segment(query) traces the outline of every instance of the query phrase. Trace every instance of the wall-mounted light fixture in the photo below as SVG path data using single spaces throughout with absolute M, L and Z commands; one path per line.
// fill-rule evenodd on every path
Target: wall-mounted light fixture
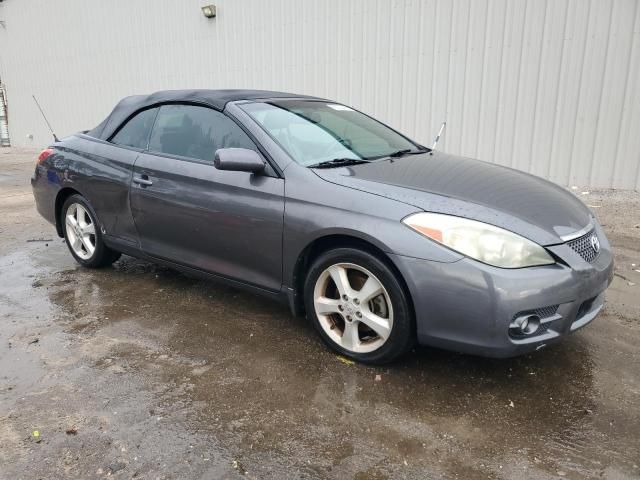
M 201 7 L 203 14 L 206 18 L 214 18 L 216 15 L 216 6 L 214 5 L 208 5 Z

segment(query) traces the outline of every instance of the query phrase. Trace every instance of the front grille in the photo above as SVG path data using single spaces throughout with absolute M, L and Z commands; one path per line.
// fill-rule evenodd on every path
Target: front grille
M 534 311 L 536 315 L 537 315 L 543 320 L 547 318 L 549 318 L 555 315 L 558 309 L 559 305 L 555 305 L 551 306 L 539 308 Z
M 512 321 L 519 317 L 526 315 L 537 315 L 543 322 L 547 319 L 553 317 L 556 313 L 559 307 L 557 304 L 549 306 L 536 308 L 536 309 L 521 311 L 517 313 L 513 316 Z
M 546 333 L 549 329 L 550 325 L 555 322 L 548 322 L 546 323 L 541 323 L 539 328 L 538 329 L 535 333 L 536 335 L 540 335 Z
M 582 257 L 583 259 L 589 263 L 591 263 L 598 257 L 598 252 L 594 249 L 592 245 L 591 238 L 594 234 L 593 230 L 582 236 L 572 240 L 568 241 L 566 244 Z

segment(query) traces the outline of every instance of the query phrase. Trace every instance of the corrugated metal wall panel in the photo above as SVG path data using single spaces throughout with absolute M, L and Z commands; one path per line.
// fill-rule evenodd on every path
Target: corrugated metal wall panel
M 449 152 L 475 157 L 528 171 L 561 183 L 640 189 L 640 2 L 636 0 L 349 0 L 217 0 L 218 17 L 207 21 L 200 12 L 201 0 L 152 0 L 97 2 L 82 0 L 13 0 L 0 3 L 0 16 L 6 23 L 0 30 L 0 66 L 11 104 L 11 133 L 14 144 L 27 144 L 26 134 L 34 133 L 36 146 L 47 143 L 50 137 L 30 97 L 35 92 L 60 135 L 95 126 L 122 96 L 168 88 L 264 88 L 312 94 L 336 99 L 368 112 L 428 145 L 445 118 L 448 126 L 439 148 Z
M 624 104 L 621 118 L 621 122 L 614 169 L 614 176 L 612 184 L 630 188 L 640 189 L 640 161 L 638 161 L 638 152 L 640 152 L 640 138 L 638 125 L 640 124 L 640 70 L 640 5 L 636 4 L 636 8 L 633 32 L 633 38 L 629 56 L 628 76 L 626 83 Z

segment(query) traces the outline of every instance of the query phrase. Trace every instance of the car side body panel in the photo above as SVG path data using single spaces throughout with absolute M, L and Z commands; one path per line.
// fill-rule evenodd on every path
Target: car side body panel
M 137 235 L 130 209 L 128 197 L 133 165 L 139 152 L 94 139 L 85 135 L 74 135 L 52 145 L 56 152 L 45 160 L 48 173 L 47 183 L 55 185 L 55 192 L 68 188 L 77 191 L 89 200 L 98 216 L 101 226 L 107 235 L 113 236 L 129 243 L 137 244 Z M 53 210 L 47 218 L 55 224 L 55 214 Z
M 142 153 L 135 164 L 130 197 L 132 210 L 142 249 L 146 254 L 238 280 L 269 290 L 279 291 L 282 284 L 282 243 L 284 200 L 284 180 L 278 176 L 258 175 L 245 172 L 216 170 L 212 163 L 146 153 Z M 143 175 L 151 185 L 136 184 L 135 180 Z
M 454 262 L 460 260 L 463 256 L 427 239 L 404 225 L 400 219 L 419 210 L 412 206 L 376 195 L 347 188 L 324 181 L 315 175 L 312 170 L 293 164 L 286 171 L 286 191 L 284 249 L 284 274 L 285 284 L 291 288 L 294 284 L 294 271 L 296 262 L 306 247 L 322 237 L 340 235 L 365 241 L 383 252 L 394 253 L 441 262 Z

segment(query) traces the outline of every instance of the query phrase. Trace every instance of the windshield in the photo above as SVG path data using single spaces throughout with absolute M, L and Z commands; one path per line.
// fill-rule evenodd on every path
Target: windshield
M 247 113 L 297 162 L 306 166 L 337 159 L 368 160 L 385 157 L 400 151 L 421 151 L 423 148 L 375 120 L 344 105 L 320 101 L 300 100 L 278 100 L 280 101 L 257 102 L 238 105 Z

